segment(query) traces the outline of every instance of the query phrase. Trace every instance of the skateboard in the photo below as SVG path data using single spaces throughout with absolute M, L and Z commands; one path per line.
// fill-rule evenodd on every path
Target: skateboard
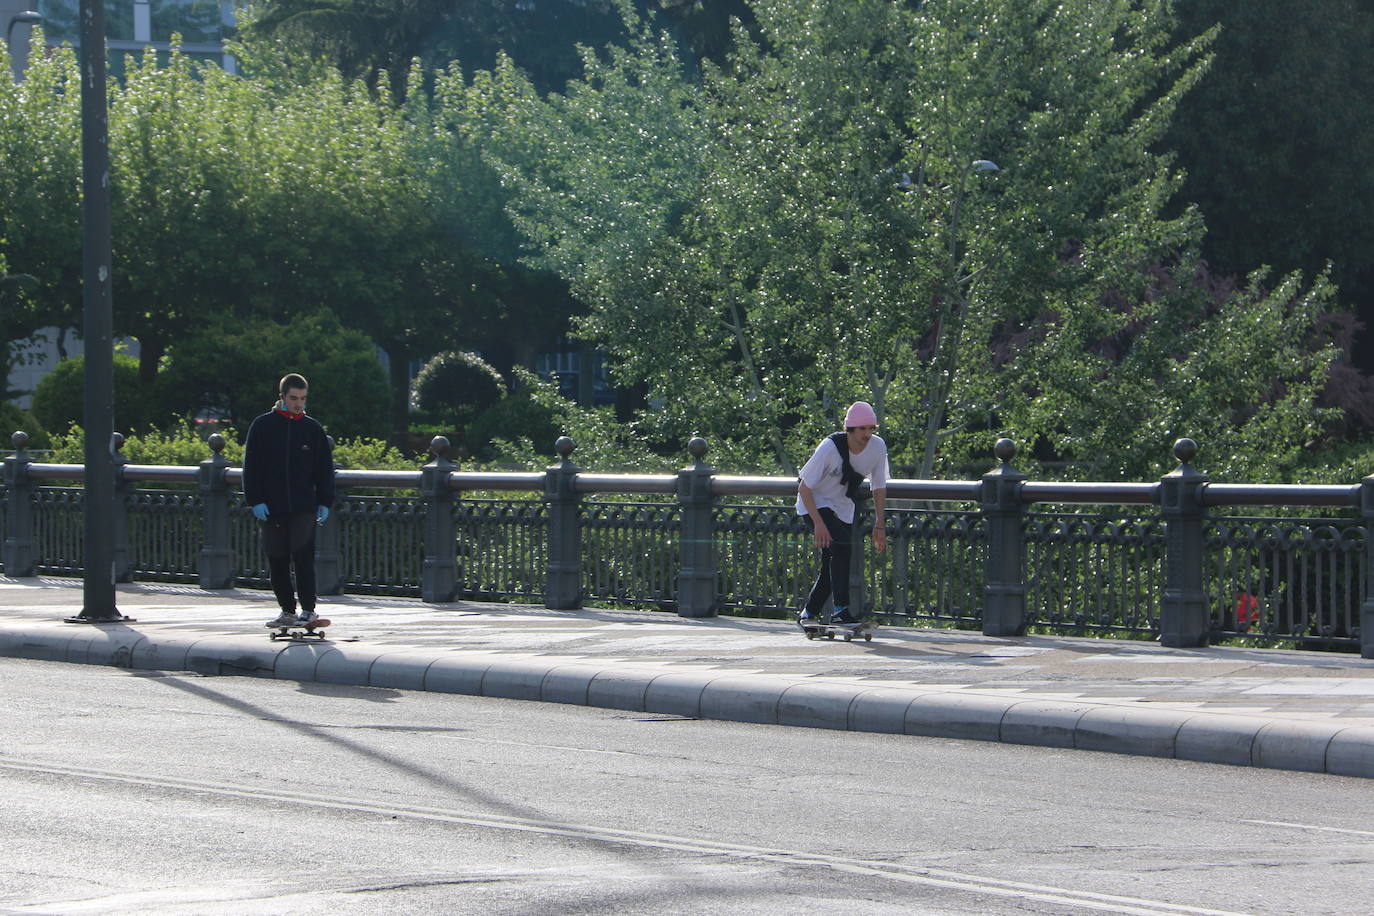
M 271 628 L 273 630 L 269 635 L 273 641 L 284 639 L 299 640 L 312 639 L 325 640 L 324 629 L 330 625 L 331 621 L 325 618 L 318 618 L 307 625 L 295 624 L 288 626 Z
M 878 625 L 870 621 L 863 621 L 853 624 L 829 624 L 817 622 L 804 622 L 798 619 L 797 624 L 810 641 L 822 637 L 833 640 L 837 635 L 841 635 L 844 641 L 848 642 L 861 636 L 865 641 L 872 641 L 872 634 L 878 630 Z

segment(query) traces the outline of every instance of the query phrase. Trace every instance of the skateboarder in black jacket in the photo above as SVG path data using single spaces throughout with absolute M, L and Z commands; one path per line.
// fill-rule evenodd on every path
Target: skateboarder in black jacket
M 335 477 L 331 443 L 320 423 L 305 413 L 308 384 L 301 375 L 291 373 L 279 380 L 279 400 L 273 409 L 257 417 L 250 426 L 246 441 L 243 472 L 243 496 L 261 525 L 263 546 L 268 558 L 272 587 L 281 609 L 281 615 L 266 625 L 272 628 L 307 624 L 317 618 L 314 562 L 315 526 L 324 522 L 335 499 Z

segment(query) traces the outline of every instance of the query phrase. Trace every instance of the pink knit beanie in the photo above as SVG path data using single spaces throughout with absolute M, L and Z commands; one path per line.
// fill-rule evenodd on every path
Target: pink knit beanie
M 853 427 L 872 426 L 878 423 L 875 413 L 871 405 L 866 402 L 858 401 L 849 408 L 845 417 L 844 424 L 845 429 Z

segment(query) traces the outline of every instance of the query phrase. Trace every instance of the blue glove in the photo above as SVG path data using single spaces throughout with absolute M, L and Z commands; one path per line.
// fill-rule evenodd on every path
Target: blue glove
M 260 503 L 252 507 L 252 513 L 259 521 L 266 521 L 268 517 L 268 507 L 266 503 Z
M 322 525 L 327 519 L 330 513 L 329 507 L 324 506 L 319 506 L 317 509 L 316 519 L 318 524 Z

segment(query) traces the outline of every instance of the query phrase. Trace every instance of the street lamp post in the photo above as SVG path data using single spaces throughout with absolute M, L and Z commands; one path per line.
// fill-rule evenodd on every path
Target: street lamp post
M 9 20 L 6 31 L 6 46 L 10 54 L 14 77 L 17 81 L 20 77 L 21 71 L 19 63 L 19 56 L 14 50 L 13 35 L 15 26 L 21 24 L 34 25 L 42 21 L 42 14 L 32 10 L 25 10 L 14 15 Z
M 113 368 L 111 238 L 108 117 L 106 91 L 106 57 L 103 0 L 79 0 L 83 179 L 82 199 L 83 235 L 84 384 L 85 478 L 84 501 L 84 583 L 82 612 L 70 622 L 105 623 L 125 620 L 115 606 L 115 558 L 112 524 L 115 496 L 113 446 Z

